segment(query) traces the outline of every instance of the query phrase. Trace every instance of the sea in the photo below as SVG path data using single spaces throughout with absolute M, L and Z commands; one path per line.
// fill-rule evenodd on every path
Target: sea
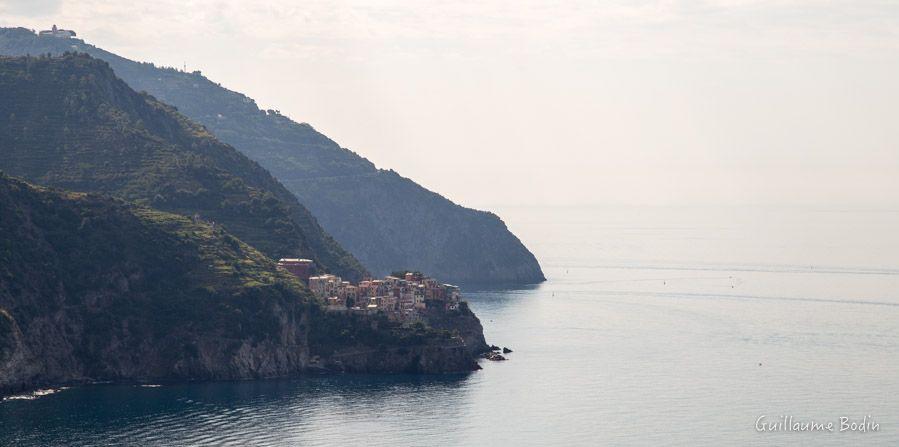
M 488 342 L 513 349 L 504 362 L 481 361 L 483 369 L 472 374 L 437 376 L 387 375 L 335 375 L 286 380 L 165 384 L 146 386 L 100 384 L 26 394 L 0 402 L 0 446 L 108 445 L 167 446 L 194 445 L 322 446 L 615 445 L 761 445 L 899 445 L 899 209 L 768 207 L 504 207 L 496 211 L 537 256 L 549 280 L 527 287 L 481 287 L 463 284 L 463 293 L 482 322 Z

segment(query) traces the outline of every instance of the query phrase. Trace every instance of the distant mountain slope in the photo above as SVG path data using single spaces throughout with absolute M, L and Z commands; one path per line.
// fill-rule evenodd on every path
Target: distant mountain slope
M 444 330 L 392 327 L 384 321 L 326 313 L 296 278 L 277 269 L 273 261 L 218 227 L 98 195 L 44 189 L 0 174 L 0 395 L 34 387 L 105 380 L 230 379 L 291 376 L 309 371 L 392 372 L 462 372 L 477 368 L 473 355 L 485 347 L 479 321 L 468 311 L 449 314 L 436 323 L 449 326 L 478 345 L 467 346 L 460 337 L 448 338 Z
M 223 224 L 228 230 L 271 257 L 311 257 L 324 267 L 355 280 L 363 275 L 363 267 L 326 234 L 309 212 L 263 168 L 229 146 L 218 141 L 202 127 L 192 123 L 170 107 L 145 94 L 138 94 L 114 75 L 106 62 L 83 55 L 70 54 L 58 58 L 0 57 L 0 170 L 42 184 L 80 191 L 102 192 L 164 210 Z
M 58 53 L 69 50 L 84 51 L 109 62 L 117 74 L 137 90 L 147 91 L 162 101 L 176 106 L 182 113 L 204 125 L 216 135 L 265 167 L 307 206 L 331 234 L 376 274 L 403 268 L 411 268 L 455 281 L 501 283 L 534 283 L 545 279 L 536 259 L 496 215 L 459 206 L 392 171 L 380 170 L 364 158 L 338 145 L 306 124 L 299 124 L 273 111 L 260 111 L 252 99 L 224 88 L 200 75 L 127 60 L 76 39 L 41 38 L 27 29 L 0 29 L 0 54 L 25 54 Z

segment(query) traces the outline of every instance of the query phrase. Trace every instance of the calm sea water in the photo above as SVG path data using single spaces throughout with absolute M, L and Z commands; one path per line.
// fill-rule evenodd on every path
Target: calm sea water
M 499 212 L 539 257 L 550 281 L 536 287 L 517 290 L 468 290 L 466 296 L 483 322 L 489 342 L 515 349 L 507 363 L 483 363 L 484 370 L 469 375 L 438 377 L 390 376 L 336 376 L 295 380 L 171 385 L 153 388 L 109 385 L 74 388 L 31 400 L 10 400 L 0 403 L 0 445 L 476 445 L 673 445 L 898 445 L 899 436 L 899 211 L 615 208 L 509 208 Z M 762 414 L 774 423 L 782 416 L 839 424 L 840 416 L 857 422 L 867 415 L 879 424 L 879 432 L 757 433 L 755 423 Z

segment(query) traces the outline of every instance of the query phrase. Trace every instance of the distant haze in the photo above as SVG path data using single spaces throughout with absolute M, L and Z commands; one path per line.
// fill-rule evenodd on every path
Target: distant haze
M 210 79 L 255 98 L 261 107 L 276 109 L 298 121 L 304 121 L 384 168 L 390 168 L 467 206 L 486 208 L 518 204 L 763 204 L 899 208 L 899 1 L 751 1 L 747 0 L 572 2 L 538 1 L 457 2 L 437 1 L 198 1 L 0 0 L 0 26 L 73 29 L 86 41 L 129 58 L 201 71 Z

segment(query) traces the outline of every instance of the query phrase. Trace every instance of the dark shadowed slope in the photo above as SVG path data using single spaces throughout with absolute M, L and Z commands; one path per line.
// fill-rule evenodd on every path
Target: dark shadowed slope
M 75 39 L 40 38 L 27 29 L 0 29 L 0 54 L 25 54 L 58 53 L 69 50 L 84 51 L 109 62 L 117 74 L 137 90 L 147 91 L 164 102 L 175 105 L 185 115 L 204 125 L 219 138 L 238 149 L 270 171 L 313 212 L 325 229 L 375 273 L 382 274 L 396 269 L 412 268 L 454 281 L 504 283 L 530 283 L 542 281 L 544 277 L 536 259 L 496 215 L 459 206 L 392 171 L 380 170 L 364 158 L 338 145 L 306 124 L 299 124 L 273 111 L 260 111 L 252 99 L 219 86 L 197 73 L 188 73 L 130 61 Z
M 79 191 L 103 192 L 160 209 L 217 223 L 270 257 L 311 257 L 321 266 L 351 278 L 360 278 L 364 270 L 355 258 L 340 247 L 297 200 L 263 168 L 229 146 L 218 141 L 204 128 L 191 122 L 172 108 L 145 94 L 138 94 L 114 75 L 106 62 L 83 55 L 68 55 L 60 57 L 0 57 L 0 170 L 41 184 Z
M 230 378 L 283 375 L 301 370 L 308 358 L 307 333 L 299 328 L 312 302 L 297 280 L 277 270 L 272 261 L 222 230 L 180 216 L 146 209 L 101 196 L 43 189 L 0 175 L 0 392 L 55 383 L 91 380 L 182 378 Z

